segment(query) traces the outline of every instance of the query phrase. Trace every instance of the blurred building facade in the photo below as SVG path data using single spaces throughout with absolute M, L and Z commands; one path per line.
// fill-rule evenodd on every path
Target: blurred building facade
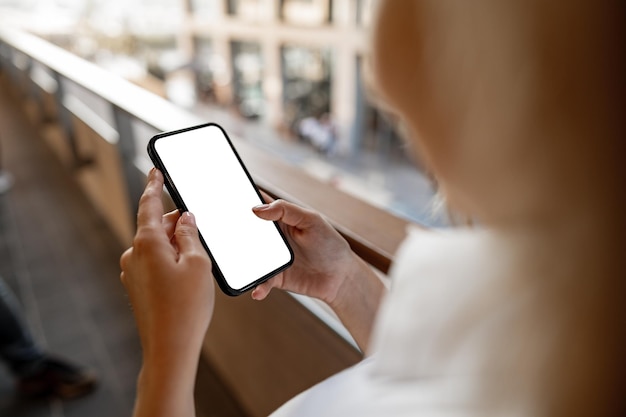
M 375 106 L 366 86 L 368 36 L 375 0 L 6 0 L 0 0 L 0 5 L 22 13 L 29 30 L 34 31 L 73 52 L 129 79 L 187 108 L 200 104 L 213 104 L 231 109 L 243 117 L 257 120 L 291 136 L 301 136 L 301 120 L 320 120 L 320 131 L 328 120 L 332 121 L 332 133 L 335 151 L 345 155 L 356 155 L 363 149 L 385 156 L 407 158 L 396 130 Z
M 382 151 L 399 145 L 400 140 L 394 130 L 369 99 L 364 80 L 368 42 L 367 30 L 370 24 L 374 0 L 188 0 L 184 2 L 186 19 L 183 32 L 186 39 L 178 38 L 193 68 L 193 75 L 199 100 L 213 101 L 222 105 L 230 105 L 244 117 L 258 118 L 279 129 L 298 135 L 300 122 L 305 119 L 331 118 L 336 127 L 337 147 L 340 152 L 353 153 L 364 147 Z

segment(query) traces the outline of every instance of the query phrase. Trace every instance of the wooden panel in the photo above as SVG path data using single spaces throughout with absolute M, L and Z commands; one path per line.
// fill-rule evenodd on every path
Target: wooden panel
M 41 90 L 41 94 L 44 122 L 52 122 L 58 120 L 59 111 L 56 99 L 54 95 L 44 90 Z
M 217 372 L 249 416 L 265 416 L 301 391 L 361 360 L 361 354 L 320 321 L 288 294 L 276 290 L 263 302 L 253 301 L 248 294 L 233 298 L 221 294 L 217 294 L 215 314 L 205 341 L 204 357 Z
M 42 116 L 41 109 L 38 102 L 32 97 L 25 97 L 22 103 L 25 113 L 29 120 L 31 124 L 36 125 L 41 121 Z
M 68 139 L 62 127 L 55 123 L 49 123 L 41 126 L 41 130 L 40 131 L 42 136 L 48 145 L 56 155 L 57 157 L 65 167 L 69 169 L 73 167 L 74 163 L 74 158 L 68 142 Z

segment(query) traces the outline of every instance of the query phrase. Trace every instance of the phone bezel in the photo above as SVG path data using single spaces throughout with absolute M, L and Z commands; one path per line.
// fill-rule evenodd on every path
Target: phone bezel
M 188 210 L 182 198 L 172 180 L 164 164 L 155 148 L 155 144 L 159 139 L 211 126 L 217 127 L 221 131 L 229 146 L 258 196 L 261 203 L 265 203 L 265 201 L 244 163 L 227 133 L 220 125 L 211 122 L 172 131 L 159 133 L 151 138 L 147 147 L 147 152 L 155 167 L 163 173 L 165 186 L 176 206 L 181 213 Z M 294 263 L 294 253 L 286 237 L 277 222 L 273 222 L 277 230 L 288 250 L 290 255 L 290 260 L 285 264 L 245 286 L 240 289 L 232 288 L 227 282 L 219 266 L 210 249 L 206 243 L 201 233 L 199 232 L 200 239 L 212 262 L 214 277 L 220 288 L 224 293 L 230 296 L 237 296 L 246 292 L 288 268 Z

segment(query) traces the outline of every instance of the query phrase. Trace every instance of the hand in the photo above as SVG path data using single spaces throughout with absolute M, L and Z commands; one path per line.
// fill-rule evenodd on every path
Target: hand
M 294 264 L 288 269 L 255 288 L 251 295 L 254 299 L 263 300 L 274 287 L 320 299 L 332 305 L 337 298 L 339 292 L 346 279 L 351 273 L 355 265 L 355 255 L 344 238 L 319 214 L 283 200 L 277 200 L 270 203 L 252 208 L 257 217 L 267 220 L 278 221 L 292 247 L 295 257 Z
M 163 216 L 163 206 L 161 198 L 163 178 L 159 171 L 153 169 L 139 206 L 137 232 L 132 245 L 121 257 L 121 280 L 128 293 L 138 327 L 145 358 L 150 359 L 154 356 L 180 355 L 184 352 L 199 351 L 211 317 L 214 303 L 214 286 L 211 271 L 211 261 L 200 242 L 193 215 L 185 212 L 182 216 L 176 211 Z
M 294 251 L 295 259 L 291 267 L 255 288 L 252 293 L 253 299 L 263 300 L 274 287 L 321 299 L 331 306 L 363 351 L 367 349 L 372 327 L 382 297 L 386 290 L 382 282 L 369 266 L 352 251 L 345 239 L 319 214 L 282 200 L 277 200 L 267 204 L 252 208 L 256 215 L 267 220 L 278 221 Z
M 193 215 L 189 213 L 180 214 L 176 211 L 164 215 L 161 197 L 163 186 L 163 175 L 154 168 L 149 175 L 148 183 L 140 201 L 137 219 L 138 227 L 132 246 L 122 256 L 120 262 L 122 270 L 120 278 L 128 293 L 137 324 L 143 350 L 143 366 L 138 379 L 137 394 L 134 413 L 135 417 L 149 416 L 194 415 L 194 387 L 198 361 L 203 340 L 211 318 L 214 304 L 214 287 L 211 261 L 201 244 Z

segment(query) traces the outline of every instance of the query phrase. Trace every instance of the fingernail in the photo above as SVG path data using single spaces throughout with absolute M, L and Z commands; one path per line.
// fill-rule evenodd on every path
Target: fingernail
M 156 169 L 156 167 L 152 167 L 151 170 L 150 170 L 148 175 L 151 176 L 155 173 Z
M 181 224 L 196 225 L 195 218 L 195 217 L 192 213 L 188 212 L 184 212 L 181 219 Z
M 271 206 L 268 204 L 262 204 L 253 207 L 253 210 L 257 211 L 261 211 L 266 210 Z

